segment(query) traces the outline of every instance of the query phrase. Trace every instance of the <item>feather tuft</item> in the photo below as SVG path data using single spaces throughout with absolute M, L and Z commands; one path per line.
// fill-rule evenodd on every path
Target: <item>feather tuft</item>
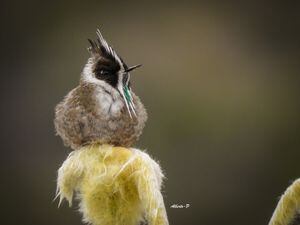
M 71 153 L 59 170 L 58 175 L 58 194 L 61 199 L 67 199 L 71 205 L 73 193 L 75 193 L 80 203 L 80 211 L 83 215 L 83 221 L 95 225 L 119 225 L 123 224 L 130 225 L 135 225 L 145 220 L 150 225 L 168 225 L 168 221 L 162 195 L 160 190 L 162 183 L 163 175 L 159 166 L 147 153 L 137 149 L 131 149 L 120 147 L 115 147 L 108 145 L 90 145 L 82 148 Z
M 294 181 L 293 184 L 288 187 L 285 192 L 281 197 L 275 210 L 269 223 L 269 225 L 294 225 L 298 224 L 299 220 L 300 200 L 300 179 Z

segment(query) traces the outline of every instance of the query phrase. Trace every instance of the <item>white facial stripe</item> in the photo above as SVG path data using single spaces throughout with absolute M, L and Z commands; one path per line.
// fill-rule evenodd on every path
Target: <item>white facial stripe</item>
M 129 104 L 131 109 L 135 116 L 136 117 L 137 117 L 134 106 L 132 101 L 130 101 Z
M 126 98 L 124 94 L 123 87 L 123 85 L 119 85 L 118 88 L 125 103 L 127 109 L 131 119 L 132 117 L 129 106 L 128 105 Z
M 127 87 L 128 86 L 130 78 L 130 73 L 128 73 L 128 77 L 126 83 Z
M 133 100 L 131 93 L 131 89 L 129 92 L 129 93 L 132 105 L 133 109 L 136 109 L 134 104 L 132 100 Z

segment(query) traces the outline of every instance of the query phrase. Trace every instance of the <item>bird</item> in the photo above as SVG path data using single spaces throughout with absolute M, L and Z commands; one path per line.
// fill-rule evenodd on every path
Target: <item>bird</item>
M 59 207 L 65 198 L 71 207 L 74 194 L 79 201 L 79 210 L 83 216 L 83 222 L 94 225 L 169 225 L 168 218 L 161 189 L 165 176 L 158 162 L 145 151 L 133 147 L 142 132 L 148 117 L 145 107 L 138 96 L 132 91 L 130 79 L 132 71 L 141 66 L 140 64 L 128 67 L 122 59 L 103 37 L 98 28 L 96 41 L 88 39 L 90 45 L 88 49 L 90 55 L 84 67 L 80 77 L 79 85 L 70 91 L 55 108 L 55 114 L 54 123 L 56 132 L 62 139 L 65 145 L 73 149 L 58 170 L 56 195 L 55 199 L 59 198 Z
M 93 41 L 88 39 L 91 45 L 88 49 L 90 56 L 81 74 L 79 85 L 68 93 L 64 99 L 57 106 L 55 110 L 55 119 L 54 121 L 57 134 L 63 139 L 65 145 L 69 146 L 73 149 L 77 149 L 81 146 L 93 143 L 102 143 L 130 147 L 136 142 L 141 134 L 147 119 L 147 113 L 144 106 L 138 96 L 135 95 L 131 88 L 130 76 L 133 70 L 142 65 L 136 65 L 129 68 L 124 61 L 108 43 L 103 37 L 99 29 L 97 31 L 97 41 Z

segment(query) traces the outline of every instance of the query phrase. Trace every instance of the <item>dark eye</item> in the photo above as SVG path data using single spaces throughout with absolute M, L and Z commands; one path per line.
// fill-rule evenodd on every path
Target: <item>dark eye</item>
M 118 81 L 118 77 L 117 72 L 108 69 L 102 68 L 95 70 L 95 77 L 100 80 L 104 81 L 110 85 L 114 87 L 116 87 Z
M 95 71 L 95 75 L 97 79 L 99 79 L 103 80 L 107 77 L 111 75 L 111 71 L 107 69 L 103 68 L 99 69 L 96 69 Z
M 109 75 L 110 73 L 108 70 L 102 69 L 98 72 L 100 72 L 100 75 Z
M 103 81 L 108 84 L 112 86 L 112 87 L 116 87 L 118 82 L 118 71 L 120 70 L 119 65 L 111 61 L 107 61 L 107 59 L 101 59 L 95 66 L 94 70 L 93 70 L 95 78 L 99 80 Z

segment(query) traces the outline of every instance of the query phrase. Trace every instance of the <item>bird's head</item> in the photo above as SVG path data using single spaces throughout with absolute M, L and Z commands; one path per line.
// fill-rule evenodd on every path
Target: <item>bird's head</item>
M 99 29 L 96 30 L 97 37 L 96 41 L 88 39 L 90 46 L 88 49 L 91 55 L 83 71 L 82 76 L 82 82 L 91 84 L 100 87 L 112 95 L 122 98 L 125 103 L 127 109 L 130 116 L 135 115 L 135 108 L 132 97 L 130 83 L 130 72 L 135 69 L 142 65 L 137 65 L 128 67 L 120 56 L 116 52 L 107 42 L 103 37 Z

